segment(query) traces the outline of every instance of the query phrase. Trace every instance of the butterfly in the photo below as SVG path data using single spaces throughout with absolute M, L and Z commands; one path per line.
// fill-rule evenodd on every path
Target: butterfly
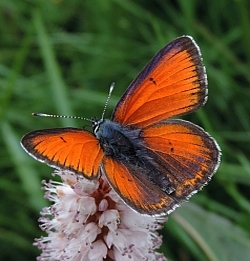
M 169 43 L 158 52 L 129 86 L 114 109 L 110 120 L 102 119 L 92 121 L 93 133 L 82 128 L 58 128 L 38 130 L 27 134 L 21 139 L 21 144 L 25 151 L 37 160 L 43 162 L 57 169 L 73 171 L 76 175 L 81 175 L 90 180 L 98 179 L 101 174 L 105 175 L 110 185 L 127 205 L 139 213 L 152 216 L 169 214 L 183 202 L 206 185 L 218 168 L 220 161 L 220 148 L 216 141 L 200 127 L 190 122 L 179 119 L 173 118 L 196 110 L 205 104 L 207 97 L 207 79 L 199 48 L 191 36 L 182 36 Z

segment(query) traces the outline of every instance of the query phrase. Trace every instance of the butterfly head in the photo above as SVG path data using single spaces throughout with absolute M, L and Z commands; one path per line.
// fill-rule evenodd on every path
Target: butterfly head
M 93 131 L 96 137 L 97 136 L 98 138 L 98 133 L 100 129 L 100 126 L 105 120 L 101 118 L 102 119 L 96 120 L 98 119 L 93 119 L 92 121 L 92 125 Z

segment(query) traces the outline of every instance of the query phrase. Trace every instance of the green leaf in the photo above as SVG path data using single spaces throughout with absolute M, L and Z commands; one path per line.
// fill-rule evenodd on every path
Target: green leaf
M 184 243 L 189 243 L 184 240 L 191 240 L 195 243 L 196 247 L 203 252 L 203 257 L 199 256 L 200 260 L 219 261 L 229 261 L 248 260 L 248 256 L 250 259 L 250 240 L 249 236 L 245 231 L 229 220 L 212 212 L 207 211 L 196 205 L 190 202 L 185 204 L 180 208 L 170 215 L 169 221 L 165 226 L 172 226 L 175 222 L 174 226 L 178 226 L 180 232 L 180 226 L 182 229 L 182 235 L 179 236 L 183 238 Z M 197 251 L 193 250 L 194 254 Z

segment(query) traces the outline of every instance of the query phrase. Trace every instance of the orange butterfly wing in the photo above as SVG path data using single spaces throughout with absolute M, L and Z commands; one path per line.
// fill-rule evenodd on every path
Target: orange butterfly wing
M 167 120 L 141 130 L 140 136 L 143 142 L 142 154 L 138 159 L 146 160 L 147 157 L 149 162 L 153 163 L 150 168 L 145 160 L 144 165 L 129 163 L 131 162 L 116 161 L 108 157 L 104 157 L 102 168 L 108 180 L 112 187 L 131 208 L 142 214 L 151 215 L 164 215 L 170 213 L 184 201 L 203 187 L 211 178 L 218 168 L 220 160 L 220 150 L 215 140 L 201 128 L 189 122 L 181 120 Z
M 134 125 L 139 128 L 143 128 L 156 122 L 175 116 L 184 114 L 195 110 L 203 105 L 206 101 L 207 89 L 207 83 L 205 69 L 202 64 L 201 54 L 199 48 L 191 37 L 183 36 L 172 41 L 156 54 L 137 77 L 130 85 L 115 108 L 111 119 L 124 125 Z
M 179 199 L 187 198 L 202 188 L 211 178 L 218 168 L 220 160 L 220 149 L 215 140 L 211 137 L 201 128 L 189 122 L 181 120 L 169 120 L 146 128 L 142 132 L 142 137 L 145 142 L 145 146 L 156 155 L 155 159 L 158 164 L 166 169 L 166 174 L 168 178 L 175 190 L 171 195 L 178 200 Z
M 23 137 L 21 143 L 24 149 L 34 158 L 51 166 L 56 168 L 69 170 L 82 175 L 89 179 L 96 179 L 99 174 L 99 168 L 104 154 L 100 147 L 99 143 L 95 136 L 89 132 L 81 129 L 73 128 L 57 128 L 53 129 L 48 129 L 30 132 Z
M 108 157 L 103 160 L 103 169 L 109 182 L 113 188 L 128 206 L 142 214 L 149 215 L 163 215 L 167 214 L 171 212 L 179 205 L 178 201 L 165 193 L 150 182 L 144 178 L 143 172 L 140 173 L 140 171 L 138 168 L 134 173 L 131 169 L 126 163 L 126 165 L 121 162 L 115 161 Z

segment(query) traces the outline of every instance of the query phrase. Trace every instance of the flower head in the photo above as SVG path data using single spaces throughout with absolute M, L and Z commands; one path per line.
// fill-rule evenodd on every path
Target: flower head
M 42 251 L 41 255 L 37 259 L 41 261 L 55 261 L 59 260 L 76 261 L 100 261 L 104 260 L 111 261 L 134 261 L 167 260 L 163 255 L 155 251 L 161 245 L 162 239 L 158 234 L 156 230 L 162 229 L 161 223 L 165 222 L 167 218 L 161 217 L 151 217 L 143 216 L 130 209 L 111 188 L 104 177 L 94 181 L 89 181 L 82 177 L 77 176 L 73 173 L 68 171 L 56 171 L 55 173 L 61 177 L 62 182 L 51 181 L 47 182 L 43 182 L 46 193 L 45 197 L 49 199 L 54 205 L 44 208 L 41 213 L 40 226 L 47 234 L 47 236 L 36 239 L 35 245 Z

